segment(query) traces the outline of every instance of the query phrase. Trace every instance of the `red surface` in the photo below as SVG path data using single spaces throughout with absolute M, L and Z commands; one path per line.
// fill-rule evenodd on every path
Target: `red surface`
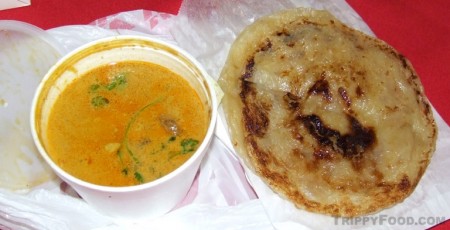
M 346 0 L 364 20 L 378 37 L 390 44 L 410 60 L 420 77 L 425 89 L 426 94 L 433 105 L 448 124 L 450 124 L 450 106 L 447 101 L 450 99 L 450 1 L 446 0 L 421 1 L 419 0 L 398 0 L 394 1 L 388 0 L 367 1 L 361 0 Z
M 355 0 L 346 1 L 356 10 L 377 36 L 390 44 L 410 60 L 421 78 L 425 91 L 431 102 L 446 122 L 450 124 L 450 106 L 447 101 L 450 97 L 450 10 L 450 1 L 446 0 L 423 1 L 417 0 L 379 0 L 375 1 Z M 87 24 L 97 19 L 120 12 L 141 9 L 151 10 L 176 14 L 177 13 L 182 0 L 92 0 L 62 1 L 58 0 L 32 0 L 31 6 L 8 10 L 0 11 L 0 19 L 11 19 L 24 21 L 45 29 L 66 25 L 81 24 Z M 432 229 L 434 230 L 450 229 L 450 220 Z
M 10 19 L 24 21 L 44 29 L 48 29 L 66 25 L 89 24 L 95 20 L 101 18 L 121 12 L 142 9 L 177 14 L 182 0 L 78 0 L 72 1 L 50 0 L 31 0 L 31 6 L 28 6 L 0 11 L 0 20 L 5 19 Z

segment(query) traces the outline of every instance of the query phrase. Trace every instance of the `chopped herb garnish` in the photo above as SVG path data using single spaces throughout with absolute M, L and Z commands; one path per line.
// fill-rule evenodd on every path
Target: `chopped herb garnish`
M 189 153 L 195 151 L 199 141 L 191 138 L 187 138 L 189 139 L 184 139 L 180 142 L 181 150 L 179 151 L 173 151 L 169 152 L 168 157 L 169 160 L 176 156 Z
M 125 74 L 119 74 L 112 79 L 110 83 L 105 86 L 107 90 L 112 90 L 117 87 L 121 85 L 127 84 L 126 83 L 126 81 Z
M 168 141 L 168 142 L 172 142 L 176 140 L 176 136 L 171 136 Z
M 101 107 L 106 105 L 110 102 L 109 101 L 108 99 L 102 96 L 98 95 L 98 93 L 102 90 L 106 90 L 110 91 L 118 87 L 127 83 L 126 79 L 125 74 L 122 73 L 114 77 L 109 83 L 105 84 L 101 84 L 97 83 L 93 84 L 89 87 L 89 91 L 90 93 L 94 93 L 95 97 L 92 98 L 91 103 L 93 106 L 97 107 Z
M 124 168 L 121 172 L 123 173 L 121 174 L 128 175 L 128 168 Z
M 109 100 L 106 98 L 102 96 L 97 96 L 91 99 L 91 104 L 95 107 L 103 107 L 107 105 L 108 103 L 109 105 Z
M 139 173 L 137 168 L 141 165 L 140 161 L 135 154 L 131 148 L 128 141 L 128 137 L 131 127 L 142 112 L 148 108 L 164 100 L 164 98 L 160 97 L 149 103 L 143 107 L 135 113 L 133 115 L 130 119 L 126 127 L 125 132 L 124 139 L 122 140 L 121 147 L 117 152 L 118 157 L 122 164 L 123 165 L 124 164 L 122 159 L 123 157 L 123 152 L 121 151 L 125 151 L 131 158 L 134 163 L 134 176 L 136 180 L 140 183 L 144 183 L 144 179 L 143 176 Z M 128 175 L 128 170 L 127 173 Z
M 101 86 L 98 84 L 92 84 L 90 87 L 90 92 L 94 92 L 98 90 Z
M 136 180 L 140 183 L 144 183 L 144 179 L 142 175 L 138 172 L 135 172 L 134 175 Z
M 181 154 L 185 154 L 194 151 L 196 147 L 199 142 L 200 141 L 190 138 L 188 139 L 183 139 L 181 142 L 182 151 Z

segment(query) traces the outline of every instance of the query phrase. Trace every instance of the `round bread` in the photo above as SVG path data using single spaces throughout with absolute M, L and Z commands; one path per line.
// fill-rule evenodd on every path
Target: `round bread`
M 425 95 L 418 76 L 408 60 L 384 42 L 348 27 L 327 12 L 310 9 L 298 8 L 286 10 L 261 18 L 246 28 L 237 38 L 231 47 L 227 61 L 220 76 L 219 83 L 224 92 L 223 105 L 233 144 L 247 166 L 265 181 L 269 187 L 301 209 L 336 216 L 357 216 L 375 212 L 401 202 L 412 193 L 426 169 L 435 149 L 437 130 L 430 105 Z

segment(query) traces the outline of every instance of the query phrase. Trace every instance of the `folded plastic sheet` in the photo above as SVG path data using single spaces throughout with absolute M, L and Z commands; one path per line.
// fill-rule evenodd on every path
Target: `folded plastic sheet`
M 2 0 L 0 3 L 0 10 L 10 9 L 27 6 L 31 5 L 31 1 L 29 0 Z

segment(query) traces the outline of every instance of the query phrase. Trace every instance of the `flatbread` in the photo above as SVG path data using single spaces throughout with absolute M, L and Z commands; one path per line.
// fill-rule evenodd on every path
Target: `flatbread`
M 266 182 L 269 187 L 299 208 L 328 215 L 353 217 L 375 212 L 401 202 L 412 193 L 426 169 L 435 149 L 437 130 L 430 105 L 424 93 L 419 77 L 407 59 L 386 43 L 346 26 L 328 12 L 310 9 L 298 8 L 281 11 L 261 18 L 243 30 L 233 44 L 219 80 L 220 85 L 224 92 L 223 105 L 233 144 L 247 166 Z

